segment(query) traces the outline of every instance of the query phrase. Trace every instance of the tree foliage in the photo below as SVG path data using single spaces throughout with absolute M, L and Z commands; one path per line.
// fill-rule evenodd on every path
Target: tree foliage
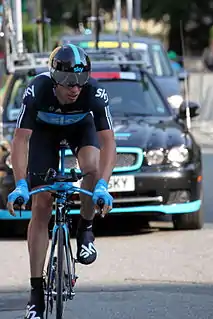
M 213 24 L 213 0 L 207 0 L 203 1 L 199 0 L 180 0 L 176 1 L 172 0 L 143 0 L 143 15 L 146 19 L 153 18 L 159 20 L 166 16 L 170 17 L 169 18 L 170 27 L 169 40 L 170 48 L 177 51 L 180 55 L 182 52 L 181 46 L 180 31 L 180 21 L 182 21 L 184 39 L 186 42 L 188 48 L 195 52 L 200 53 L 207 44 L 208 45 L 210 28 Z
M 198 52 L 201 50 L 208 44 L 210 27 L 213 25 L 213 0 L 180 0 L 176 1 L 172 0 L 141 0 L 142 8 L 141 14 L 143 19 L 154 19 L 157 21 L 167 18 L 170 25 L 169 42 L 169 47 L 181 55 L 180 26 L 180 21 L 182 22 L 185 40 L 187 45 L 189 48 Z M 49 17 L 51 17 L 53 23 L 59 24 L 65 22 L 74 28 L 77 27 L 79 20 L 85 20 L 91 13 L 91 0 L 43 0 L 45 8 Z M 108 11 L 112 11 L 114 6 L 115 0 L 99 0 L 101 7 Z M 126 6 L 126 1 L 122 0 L 122 6 Z

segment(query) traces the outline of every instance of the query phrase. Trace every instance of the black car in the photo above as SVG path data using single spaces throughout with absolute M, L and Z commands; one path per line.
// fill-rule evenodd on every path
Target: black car
M 117 162 L 110 180 L 109 189 L 114 198 L 114 205 L 110 214 L 140 214 L 151 220 L 157 215 L 171 215 L 175 229 L 201 229 L 203 224 L 202 213 L 202 176 L 201 153 L 200 147 L 196 143 L 192 135 L 188 130 L 185 122 L 186 114 L 185 104 L 183 102 L 177 115 L 163 96 L 156 83 L 146 70 L 132 69 L 128 71 L 122 70 L 118 67 L 106 67 L 100 66 L 92 72 L 92 76 L 98 79 L 107 90 L 110 97 L 110 103 L 114 126 L 114 130 L 117 144 Z M 11 78 L 4 93 L 3 101 L 4 141 L 1 141 L 0 154 L 0 219 L 13 219 L 6 210 L 6 202 L 8 193 L 15 187 L 10 162 L 10 154 L 9 145 L 20 105 L 20 100 L 30 76 L 26 73 L 15 73 Z M 69 171 L 71 167 L 79 168 L 71 151 L 67 150 L 65 162 L 65 167 Z M 72 214 L 79 214 L 80 203 L 78 194 L 76 194 Z M 192 117 L 198 115 L 199 107 L 195 104 L 190 104 L 190 113 Z M 29 219 L 31 215 L 30 207 L 28 204 L 28 210 L 15 218 Z M 99 88 L 96 95 L 105 94 L 104 89 Z

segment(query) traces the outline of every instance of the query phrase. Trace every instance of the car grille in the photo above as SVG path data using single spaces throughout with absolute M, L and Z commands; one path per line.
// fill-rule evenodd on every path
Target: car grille
M 131 153 L 127 154 L 129 153 L 118 153 L 117 156 L 116 167 L 129 167 L 135 165 L 135 164 L 137 160 L 137 154 Z
M 139 169 L 142 165 L 143 158 L 141 149 L 137 148 L 133 148 L 135 149 L 128 152 L 128 148 L 124 148 L 125 152 L 123 151 L 121 147 L 117 151 L 117 159 L 115 167 L 113 171 L 113 172 L 117 172 L 121 171 L 122 172 L 131 171 Z M 70 150 L 69 153 L 65 155 L 64 164 L 65 169 L 75 168 L 79 168 L 78 163 L 74 155 L 70 154 Z
M 67 155 L 66 157 L 65 155 L 64 161 L 64 165 L 65 169 L 76 168 L 78 168 L 78 162 L 75 156 L 71 155 Z

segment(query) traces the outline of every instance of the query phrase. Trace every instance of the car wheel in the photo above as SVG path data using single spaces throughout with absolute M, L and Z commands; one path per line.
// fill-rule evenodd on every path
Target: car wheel
M 201 205 L 201 209 L 192 213 L 180 214 L 176 214 L 172 216 L 172 219 L 175 231 L 176 230 L 195 230 L 202 229 L 204 223 L 203 218 L 203 210 Z

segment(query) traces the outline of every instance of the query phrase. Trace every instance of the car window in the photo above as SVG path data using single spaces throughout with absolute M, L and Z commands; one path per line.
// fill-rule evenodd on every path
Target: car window
M 169 110 L 164 101 L 148 76 L 144 74 L 143 80 L 141 81 L 118 80 L 112 81 L 101 81 L 102 85 L 107 89 L 110 99 L 110 103 L 112 115 L 119 113 L 133 113 L 131 112 L 142 114 L 140 115 L 163 116 L 167 116 L 171 115 Z
M 163 48 L 160 44 L 153 44 L 149 46 L 149 50 L 151 57 L 153 67 L 153 71 L 154 75 L 159 76 L 172 76 L 173 74 L 173 73 L 170 62 Z
M 20 110 L 21 104 L 22 99 L 24 91 L 30 79 L 27 77 L 23 76 L 23 77 L 16 78 L 15 82 L 13 84 L 11 92 L 8 100 L 7 107 L 5 107 L 3 116 L 4 120 L 9 121 L 11 122 L 16 121 L 17 118 Z

